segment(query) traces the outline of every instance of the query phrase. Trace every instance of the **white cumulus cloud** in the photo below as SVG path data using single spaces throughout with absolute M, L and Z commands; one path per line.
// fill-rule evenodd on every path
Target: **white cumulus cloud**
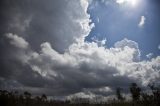
M 160 49 L 160 44 L 158 47 L 159 51 Z
M 141 17 L 140 21 L 138 25 L 139 27 L 143 27 L 145 23 L 146 19 L 146 17 L 145 16 L 141 16 Z
M 149 59 L 152 58 L 153 54 L 154 53 L 150 53 L 145 56 Z

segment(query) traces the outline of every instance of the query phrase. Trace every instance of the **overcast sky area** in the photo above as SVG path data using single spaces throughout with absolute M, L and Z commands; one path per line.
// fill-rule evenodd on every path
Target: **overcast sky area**
M 77 96 L 90 98 L 98 96 L 106 96 L 114 94 L 116 88 L 121 87 L 127 91 L 128 87 L 132 82 L 136 82 L 139 86 L 144 87 L 153 82 L 160 85 L 160 14 L 160 0 L 1 0 L 0 7 L 0 85 L 0 89 L 24 91 L 26 90 L 36 95 L 42 94 L 43 93 L 49 96 L 64 97 L 71 97 L 75 95 Z

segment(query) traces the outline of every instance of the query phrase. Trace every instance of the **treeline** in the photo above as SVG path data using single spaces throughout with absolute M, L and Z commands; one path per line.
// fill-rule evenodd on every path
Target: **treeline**
M 4 90 L 0 90 L 0 106 L 160 106 L 160 87 L 156 87 L 153 83 L 147 86 L 151 89 L 147 92 L 143 91 L 142 90 L 136 83 L 132 83 L 129 88 L 132 100 L 129 100 L 123 95 L 122 94 L 123 89 L 121 88 L 117 88 L 116 91 L 116 98 L 113 98 L 109 101 L 98 103 L 100 102 L 90 102 L 89 99 L 79 98 L 73 98 L 70 100 L 63 101 L 57 100 L 48 99 L 46 95 L 44 94 L 43 94 L 40 96 L 32 96 L 31 93 L 27 92 L 27 91 L 22 94 L 20 94 L 16 91 L 13 92 L 12 90 L 11 92 Z M 74 101 L 74 102 L 72 101 L 73 99 Z
M 69 104 L 69 101 L 64 101 L 54 100 L 50 100 L 46 98 L 48 97 L 44 94 L 43 94 L 40 96 L 32 96 L 31 93 L 30 93 L 26 91 L 22 94 L 20 94 L 16 91 L 12 92 L 12 91 L 10 92 L 6 90 L 0 90 L 0 106 L 64 106 L 65 104 Z
M 126 101 L 126 99 L 121 93 L 121 91 L 124 89 L 120 88 L 117 88 L 116 91 L 117 101 L 116 101 L 112 104 L 116 104 L 118 106 L 119 106 L 118 104 L 124 104 L 121 106 L 160 106 L 160 87 L 155 86 L 155 84 L 153 83 L 148 85 L 149 88 L 151 88 L 146 90 L 148 91 L 141 91 L 143 90 L 139 87 L 138 87 L 136 83 L 132 83 L 130 87 L 129 88 L 131 94 L 132 100 L 128 101 Z

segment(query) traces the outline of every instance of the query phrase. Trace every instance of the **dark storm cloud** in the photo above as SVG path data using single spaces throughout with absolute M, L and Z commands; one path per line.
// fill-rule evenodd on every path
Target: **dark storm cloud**
M 46 41 L 51 43 L 52 47 L 59 52 L 63 52 L 67 49 L 69 45 L 76 41 L 76 38 L 82 37 L 87 35 L 90 29 L 85 29 L 82 24 L 88 24 L 89 22 L 88 16 L 85 10 L 85 4 L 82 4 L 81 1 L 74 1 L 60 0 L 56 1 L 50 0 L 45 1 L 43 0 L 18 0 L 14 1 L 10 0 L 1 0 L 0 7 L 0 15 L 1 19 L 0 24 L 1 24 L 0 29 L 0 36 L 1 34 L 0 43 L 0 52 L 1 50 L 0 57 L 1 61 L 0 72 L 0 78 L 8 80 L 15 80 L 23 86 L 40 87 L 44 87 L 46 83 L 46 85 L 52 85 L 55 83 L 48 83 L 51 81 L 48 79 L 42 78 L 38 73 L 33 71 L 31 67 L 27 64 L 22 62 L 23 59 L 27 61 L 27 57 L 32 50 L 39 51 L 42 43 Z M 22 46 L 21 49 L 21 43 L 23 46 L 23 37 L 29 45 L 29 47 Z M 4 36 L 9 33 L 11 33 L 11 38 Z M 62 82 L 56 81 L 59 83 L 64 83 Z M 45 62 L 48 62 L 47 58 Z
M 30 54 L 31 55 L 35 53 L 28 47 L 31 47 L 27 45 L 27 47 L 17 45 L 20 44 L 18 43 L 25 44 L 25 40 L 19 38 L 18 40 L 17 35 L 9 34 L 7 34 L 11 36 L 5 36 L 10 38 L 6 39 L 5 38 L 6 44 L 4 44 L 9 46 L 4 51 L 8 50 L 10 51 L 6 53 L 1 65 L 1 77 L 5 79 L 5 81 L 1 82 L 5 88 L 8 87 L 7 89 L 12 89 L 12 87 L 24 88 L 25 89 L 37 94 L 44 92 L 48 95 L 65 95 L 72 94 L 78 92 L 83 91 L 84 88 L 100 88 L 106 86 L 110 86 L 114 88 L 117 86 L 127 86 L 129 85 L 127 84 L 134 80 L 132 80 L 126 76 L 126 77 L 122 76 L 122 77 L 117 76 L 113 77 L 113 74 L 115 74 L 119 71 L 116 68 L 111 66 L 105 65 L 105 68 L 100 68 L 104 66 L 98 63 L 97 65 L 96 61 L 102 61 L 97 59 L 101 55 L 96 53 L 92 55 L 87 55 L 84 53 L 82 57 L 84 56 L 92 61 L 93 58 L 93 64 L 92 62 L 88 62 L 85 60 L 81 62 L 74 66 L 72 66 L 74 59 L 72 60 L 68 60 L 66 59 L 74 54 L 71 54 L 66 57 L 64 57 L 64 60 L 61 60 L 60 54 L 58 54 L 51 48 L 50 47 L 48 43 L 44 43 L 41 49 L 42 49 L 41 53 L 36 55 L 39 57 L 34 56 L 30 59 L 27 62 L 27 58 L 30 58 Z M 36 69 L 31 66 L 36 66 L 40 68 L 42 72 L 37 71 Z M 46 71 L 47 75 L 42 74 Z M 41 90 L 34 90 L 32 89 L 37 89 L 39 88 Z M 65 63 L 62 62 L 66 60 L 66 61 L 69 61 Z M 75 54 L 75 56 L 80 56 L 77 54 Z M 10 56 L 11 55 L 8 53 L 14 53 Z M 16 81 L 16 84 L 12 82 Z M 9 63 L 4 63 L 7 61 Z M 94 90 L 95 94 L 97 93 Z M 98 56 L 97 58 L 94 56 Z M 78 59 L 77 62 L 79 61 Z
M 53 48 L 61 52 L 63 52 L 70 44 L 74 42 L 76 37 L 81 36 L 83 35 L 81 34 L 88 34 L 81 27 L 79 23 L 77 22 L 73 22 L 73 20 L 75 21 L 82 20 L 87 17 L 86 16 L 85 12 L 75 12 L 78 10 L 73 10 L 72 11 L 71 6 L 75 7 L 81 11 L 83 9 L 80 4 L 80 1 L 77 1 L 77 4 L 71 1 L 64 0 L 60 0 L 56 1 L 50 0 L 45 1 L 43 0 L 18 0 L 14 1 L 10 0 L 2 0 L 1 3 L 1 8 L 0 15 L 2 19 L 1 20 L 1 26 L 0 31 L 1 29 L 1 34 L 7 33 L 9 32 L 17 34 L 20 36 L 24 36 L 26 39 L 30 44 L 32 48 L 36 50 L 39 49 L 39 45 L 44 42 L 46 41 L 50 42 L 53 46 Z M 75 38 L 73 38 L 74 34 Z

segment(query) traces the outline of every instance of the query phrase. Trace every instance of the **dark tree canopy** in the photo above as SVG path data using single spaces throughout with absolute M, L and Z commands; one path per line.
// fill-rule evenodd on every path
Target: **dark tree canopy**
M 138 101 L 140 99 L 141 89 L 142 88 L 138 87 L 136 83 L 132 83 L 130 87 L 130 91 L 132 96 L 133 101 Z

